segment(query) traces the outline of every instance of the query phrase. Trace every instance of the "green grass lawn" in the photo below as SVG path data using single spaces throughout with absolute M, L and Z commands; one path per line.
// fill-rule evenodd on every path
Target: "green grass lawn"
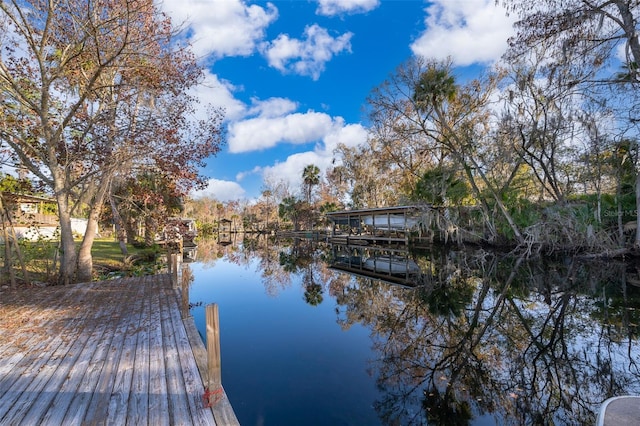
M 127 243 L 128 254 L 126 258 L 122 253 L 118 242 L 110 238 L 95 239 L 92 249 L 92 254 L 94 270 L 94 279 L 98 280 L 116 276 L 124 276 L 152 274 L 158 269 L 157 258 L 160 251 L 159 247 L 139 248 Z M 54 261 L 56 254 L 57 242 L 42 241 L 32 242 L 23 240 L 20 244 L 20 251 L 31 281 L 54 282 L 56 275 L 56 266 Z M 15 251 L 12 256 L 13 260 L 13 268 L 17 277 L 22 277 L 22 271 Z M 8 283 L 9 275 L 5 267 L 0 272 L 0 284 Z M 4 244 L 0 244 L 0 256 L 4 267 L 5 248 Z
M 119 274 L 122 275 L 143 275 L 153 273 L 157 268 L 156 262 L 157 256 L 160 251 L 159 247 L 139 248 L 131 244 L 127 244 L 127 256 L 123 255 L 118 242 L 111 239 L 96 239 L 92 247 L 92 253 L 94 269 L 99 275 Z
M 122 266 L 125 262 L 125 258 L 121 250 L 118 242 L 111 239 L 96 239 L 92 247 L 93 264 L 109 265 Z M 146 257 L 156 252 L 153 248 L 137 248 L 131 244 L 127 244 L 128 257 Z

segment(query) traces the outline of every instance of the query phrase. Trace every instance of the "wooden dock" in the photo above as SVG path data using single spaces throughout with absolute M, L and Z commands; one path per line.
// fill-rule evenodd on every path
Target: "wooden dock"
M 204 397 L 205 393 L 202 359 L 207 354 L 191 318 L 182 319 L 178 289 L 174 289 L 171 274 L 157 275 L 81 284 L 70 286 L 12 290 L 0 290 L 0 425 L 91 425 L 114 424 L 151 425 L 219 425 L 237 422 L 223 391 L 218 390 L 218 401 L 214 401 L 214 413 L 218 402 L 223 411 L 222 422 L 216 418 Z

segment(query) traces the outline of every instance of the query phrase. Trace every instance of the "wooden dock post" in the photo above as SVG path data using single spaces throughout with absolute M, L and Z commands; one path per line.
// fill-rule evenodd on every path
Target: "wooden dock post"
M 220 333 L 218 309 L 218 304 L 210 304 L 206 306 L 205 314 L 206 320 L 207 377 L 205 394 L 208 400 L 208 404 L 211 408 L 215 421 L 218 426 L 240 426 L 238 420 L 221 383 L 221 362 Z
M 221 387 L 221 365 L 220 342 L 219 323 L 218 304 L 208 304 L 206 307 L 206 327 L 208 378 L 208 384 L 210 392 L 213 392 Z
M 188 265 L 183 265 L 182 270 L 181 298 L 181 314 L 183 319 L 187 318 L 191 316 L 190 312 L 189 297 L 189 286 L 192 279 L 192 275 L 191 270 Z
M 171 253 L 170 262 L 171 266 L 170 270 L 171 270 L 172 283 L 174 288 L 177 287 L 178 281 L 178 254 L 176 253 Z

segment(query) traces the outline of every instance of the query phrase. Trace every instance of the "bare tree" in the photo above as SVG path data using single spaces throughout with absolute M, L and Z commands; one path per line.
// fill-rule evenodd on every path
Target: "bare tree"
M 526 166 L 538 183 L 540 199 L 550 199 L 563 204 L 568 194 L 572 191 L 575 177 L 571 172 L 572 165 L 577 161 L 576 148 L 585 136 L 585 128 L 582 124 L 583 108 L 585 104 L 585 99 L 576 87 L 565 83 L 575 76 L 568 70 L 558 70 L 545 64 L 545 48 L 532 49 L 528 56 L 511 61 L 512 69 L 506 79 L 507 85 L 503 93 L 504 101 L 501 123 L 501 131 L 508 133 L 512 140 L 511 144 L 513 151 Z
M 516 24 L 517 34 L 511 41 L 511 47 L 505 59 L 510 60 L 529 54 L 531 50 L 543 44 L 547 46 L 546 58 L 549 67 L 558 71 L 570 70 L 575 78 L 564 82 L 570 86 L 579 86 L 582 92 L 605 103 L 618 104 L 616 118 L 623 130 L 627 130 L 624 122 L 637 134 L 638 84 L 640 80 L 640 41 L 638 37 L 640 5 L 636 0 L 572 0 L 560 2 L 551 0 L 533 2 L 526 0 L 504 0 L 507 10 L 518 15 L 520 19 Z M 636 179 L 636 208 L 640 223 L 640 172 Z M 635 246 L 640 246 L 640 227 L 637 228 Z M 612 102 L 613 94 L 620 96 Z

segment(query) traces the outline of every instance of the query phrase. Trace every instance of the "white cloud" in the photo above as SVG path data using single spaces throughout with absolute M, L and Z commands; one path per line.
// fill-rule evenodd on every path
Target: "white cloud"
M 306 151 L 308 152 L 297 153 L 290 156 L 283 162 L 279 162 L 271 166 L 263 167 L 263 175 L 272 178 L 269 180 L 282 181 L 288 183 L 290 188 L 294 191 L 300 188 L 302 183 L 302 175 L 304 168 L 308 165 L 313 164 L 319 167 L 322 176 L 324 172 L 331 162 L 330 158 L 323 157 L 314 151 Z
M 213 74 L 208 70 L 205 70 L 205 77 L 203 82 L 193 89 L 191 95 L 196 97 L 199 101 L 198 105 L 201 109 L 196 111 L 195 118 L 200 119 L 206 118 L 204 107 L 209 104 L 217 107 L 221 107 L 225 109 L 225 119 L 230 120 L 237 119 L 245 114 L 246 106 L 240 101 L 235 98 L 233 92 L 238 89 L 229 82 L 224 80 L 220 80 L 217 75 Z
M 345 126 L 342 119 L 336 119 L 336 122 L 340 123 L 340 126 L 335 125 L 333 131 L 326 135 L 324 139 L 323 139 L 325 155 L 331 157 L 338 144 L 342 143 L 348 147 L 354 147 L 366 142 L 368 135 L 368 131 L 361 124 L 349 124 Z
M 259 117 L 233 123 L 229 127 L 228 139 L 229 151 L 233 153 L 239 153 L 270 148 L 282 142 L 296 144 L 303 144 L 322 139 L 325 135 L 331 131 L 333 124 L 332 118 L 327 114 L 310 111 L 306 113 L 295 113 L 279 117 Z
M 246 56 L 255 52 L 257 45 L 265 36 L 265 30 L 278 16 L 277 8 L 271 3 L 267 3 L 266 7 L 255 5 L 247 5 L 241 0 L 222 0 L 214 1 L 192 0 L 165 0 L 161 3 L 163 8 L 177 25 L 185 25 L 189 33 L 194 52 L 200 57 L 205 57 L 212 55 L 216 58 L 227 56 Z
M 361 13 L 365 13 L 378 7 L 380 4 L 380 0 L 318 0 L 318 7 L 317 12 L 319 15 L 332 16 L 345 13 L 350 14 Z
M 289 100 L 281 98 L 273 98 L 263 101 L 254 100 L 250 112 L 259 116 L 230 124 L 228 142 L 230 152 L 237 153 L 270 148 L 279 143 L 287 143 L 298 144 L 316 142 L 314 150 L 294 154 L 270 166 L 257 166 L 248 171 L 238 173 L 235 181 L 240 182 L 248 176 L 262 174 L 263 178 L 270 177 L 274 180 L 287 182 L 291 188 L 300 188 L 303 168 L 310 164 L 314 164 L 320 168 L 322 176 L 329 167 L 334 166 L 334 151 L 340 143 L 352 147 L 365 143 L 368 136 L 367 129 L 360 124 L 345 124 L 343 117 L 332 117 L 326 114 L 312 111 L 304 113 L 288 113 L 297 105 Z M 275 112 L 280 112 L 285 115 L 277 116 Z
M 411 48 L 414 54 L 439 59 L 452 58 L 455 65 L 465 66 L 477 63 L 487 64 L 497 61 L 507 49 L 507 40 L 513 33 L 512 25 L 516 17 L 507 17 L 504 8 L 495 4 L 495 0 L 435 0 L 425 10 L 427 14 L 425 21 L 426 29 L 422 35 L 412 44 Z
M 204 190 L 193 191 L 191 195 L 193 199 L 204 198 L 211 198 L 222 202 L 227 201 L 240 199 L 245 196 L 245 190 L 236 182 L 213 179 L 208 180 L 207 188 L 203 189 Z
M 283 116 L 296 110 L 298 106 L 297 103 L 285 98 L 278 98 L 274 97 L 266 100 L 252 99 L 252 104 L 247 113 L 249 115 L 256 115 L 269 118 Z
M 303 39 L 290 38 L 288 34 L 281 34 L 271 42 L 264 43 L 262 50 L 270 66 L 274 67 L 282 72 L 310 76 L 313 80 L 317 80 L 324 69 L 326 63 L 335 55 L 344 51 L 351 52 L 351 45 L 350 41 L 353 34 L 349 32 L 333 38 L 326 29 L 315 24 L 305 27 Z
M 262 170 L 263 169 L 259 166 L 255 166 L 252 170 L 248 171 L 245 171 L 237 173 L 236 177 L 236 181 L 240 182 L 244 180 L 247 176 L 253 175 L 260 174 Z
M 331 132 L 327 133 L 322 142 L 317 145 L 315 150 L 290 155 L 286 160 L 263 168 L 263 176 L 270 177 L 287 182 L 291 188 L 300 188 L 302 183 L 302 172 L 307 165 L 313 164 L 319 167 L 322 177 L 328 168 L 335 166 L 334 161 L 334 151 L 339 142 L 351 147 L 365 143 L 367 138 L 367 130 L 359 124 L 354 124 L 344 125 L 344 121 L 340 118 L 336 118 Z

